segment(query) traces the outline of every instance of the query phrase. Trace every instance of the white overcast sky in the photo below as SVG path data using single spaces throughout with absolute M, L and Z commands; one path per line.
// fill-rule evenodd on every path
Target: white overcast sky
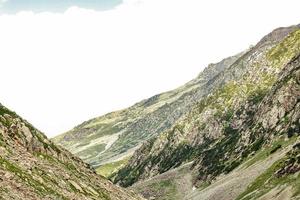
M 42 13 L 24 12 L 8 15 L 0 15 L 0 102 L 4 105 L 15 111 L 50 137 L 68 130 L 84 121 L 111 111 L 127 107 L 141 100 L 161 92 L 175 88 L 195 77 L 208 63 L 215 62 L 244 50 L 275 28 L 300 23 L 299 0 L 191 0 L 129 0 L 114 9 L 106 11 L 94 11 L 76 7 L 72 7 L 61 13 Z

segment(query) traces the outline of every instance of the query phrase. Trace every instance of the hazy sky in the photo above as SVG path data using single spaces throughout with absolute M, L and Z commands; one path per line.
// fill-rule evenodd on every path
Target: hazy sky
M 0 74 L 0 102 L 15 111 L 49 136 L 53 136 L 68 130 L 84 121 L 111 111 L 129 106 L 138 101 L 164 91 L 175 88 L 193 78 L 209 63 L 218 61 L 223 58 L 239 52 L 256 43 L 263 36 L 275 28 L 300 23 L 300 0 L 202 0 L 145 0 L 113 1 L 106 0 L 100 1 L 51 1 L 51 6 L 47 1 L 5 0 L 0 0 Z M 95 2 L 87 5 L 81 2 Z M 56 2 L 69 2 L 62 3 L 58 7 Z

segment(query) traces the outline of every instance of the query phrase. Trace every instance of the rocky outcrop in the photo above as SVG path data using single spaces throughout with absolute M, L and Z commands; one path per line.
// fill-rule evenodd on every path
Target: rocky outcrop
M 80 200 L 87 199 L 122 199 L 126 200 L 131 199 L 142 199 L 135 194 L 113 185 L 112 183 L 97 175 L 91 167 L 64 149 L 56 146 L 41 133 L 26 121 L 21 118 L 0 104 L 0 199 L 22 200 L 50 199 L 76 199 Z
M 286 159 L 279 164 L 281 164 L 280 169 L 278 169 L 275 173 L 276 176 L 279 177 L 283 177 L 288 175 L 295 174 L 300 171 L 300 143 L 298 143 L 294 145 L 292 150 L 289 152 L 288 153 Z

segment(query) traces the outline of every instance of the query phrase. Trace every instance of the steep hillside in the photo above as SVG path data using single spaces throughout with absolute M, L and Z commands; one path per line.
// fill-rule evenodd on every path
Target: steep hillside
M 299 147 L 294 138 L 299 136 L 299 125 L 300 73 L 299 69 L 300 65 L 300 32 L 299 27 L 293 30 L 281 28 L 276 30 L 261 41 L 245 56 L 222 73 L 215 81 L 223 82 L 223 87 L 216 89 L 209 95 L 195 105 L 193 109 L 169 130 L 146 142 L 133 156 L 126 166 L 111 178 L 122 186 L 128 186 L 134 183 L 165 172 L 184 163 L 194 161 L 191 169 L 194 175 L 193 180 L 193 185 L 199 188 L 211 184 L 222 174 L 227 174 L 249 159 L 260 150 L 271 146 L 270 154 L 258 158 L 265 159 L 277 150 L 282 148 L 281 137 L 285 141 L 291 141 L 291 145 L 295 145 L 294 149 Z M 291 195 L 298 195 L 297 187 L 299 187 L 297 179 L 299 169 L 299 156 L 296 149 L 286 155 L 286 161 L 278 161 L 277 165 L 266 172 L 261 176 L 268 177 L 262 180 L 258 177 L 257 183 L 253 183 L 256 187 L 248 189 L 242 199 L 256 198 L 269 191 L 273 188 L 279 190 L 285 188 L 284 183 L 288 183 L 286 187 L 290 186 Z M 276 177 L 277 170 L 282 171 L 285 180 L 294 180 L 295 184 L 290 181 L 280 182 Z M 274 179 L 274 184 L 267 184 L 266 188 L 260 187 L 269 181 L 269 177 Z M 284 30 L 288 30 L 286 37 L 277 37 Z M 269 42 L 272 37 L 281 38 L 276 42 Z M 203 197 L 199 199 L 221 199 L 219 198 L 207 198 Z M 280 183 L 284 184 L 278 189 Z M 247 184 L 242 187 L 246 189 Z
M 150 199 L 239 199 L 267 199 L 274 198 L 297 199 L 299 195 L 299 158 L 300 112 L 299 108 L 300 90 L 300 25 L 283 28 L 279 28 L 267 35 L 255 46 L 241 54 L 225 59 L 219 63 L 210 65 L 196 78 L 178 89 L 164 93 L 143 101 L 127 109 L 119 111 L 91 120 L 80 125 L 73 130 L 54 139 L 54 141 L 65 146 L 70 150 L 83 158 L 95 167 L 101 165 L 106 166 L 98 171 L 112 172 L 111 165 L 121 169 L 113 173 L 110 178 L 113 182 L 125 187 L 130 187 Z M 127 158 L 136 149 L 128 162 L 121 161 L 110 164 L 106 163 Z
M 242 53 L 235 56 L 227 58 L 216 64 L 211 64 L 197 77 L 183 86 L 175 90 L 160 94 L 140 102 L 126 109 L 107 114 L 101 117 L 90 120 L 76 127 L 72 130 L 53 139 L 54 142 L 63 146 L 70 151 L 95 167 L 102 164 L 119 160 L 131 155 L 141 144 L 144 141 L 168 129 L 183 115 L 188 112 L 193 105 L 200 99 L 207 95 L 215 87 L 219 87 L 220 83 L 210 83 L 210 87 L 206 87 L 208 83 L 222 71 L 228 67 L 245 53 Z
M 141 194 L 147 199 L 164 200 L 176 199 L 203 200 L 228 200 L 237 198 L 248 199 L 250 193 L 255 191 L 256 195 L 252 197 L 258 198 L 258 194 L 262 195 L 266 193 L 270 197 L 265 200 L 280 198 L 280 200 L 289 199 L 293 196 L 293 190 L 290 190 L 281 194 L 278 188 L 271 190 L 269 190 L 275 187 L 274 183 L 278 184 L 278 181 L 282 180 L 283 186 L 279 186 L 283 189 L 286 188 L 290 189 L 292 185 L 297 190 L 300 182 L 296 183 L 299 178 L 297 173 L 288 175 L 282 179 L 277 179 L 276 170 L 271 166 L 276 166 L 276 163 L 283 163 L 282 160 L 285 160 L 285 156 L 290 157 L 288 152 L 293 149 L 295 149 L 300 141 L 299 137 L 293 137 L 292 139 L 286 140 L 283 138 L 276 139 L 271 145 L 266 145 L 266 147 L 261 149 L 254 155 L 247 159 L 238 167 L 231 172 L 219 176 L 209 184 L 209 183 L 202 184 L 197 189 L 193 184 L 194 178 L 198 172 L 191 170 L 192 162 L 188 163 L 159 175 L 153 177 L 147 180 L 138 182 L 132 186 L 130 188 Z M 268 184 L 269 177 L 276 181 L 265 188 L 263 186 L 268 185 Z M 293 164 L 289 166 L 290 169 L 294 169 Z M 288 195 L 288 198 L 283 198 L 282 195 Z M 263 192 L 259 190 L 263 188 Z M 296 151 L 294 154 L 297 157 Z M 274 175 L 272 178 L 272 172 Z
M 250 153 L 259 149 L 265 141 L 264 136 L 255 132 L 259 131 L 263 134 L 267 134 L 267 128 L 273 127 L 277 122 L 275 119 L 277 113 L 273 113 L 269 116 L 257 115 L 259 106 L 264 98 L 269 92 L 276 81 L 279 74 L 287 71 L 285 65 L 290 61 L 299 53 L 300 37 L 300 31 L 298 27 L 290 27 L 277 29 L 268 35 L 246 54 L 208 83 L 206 87 L 210 87 L 219 83 L 223 87 L 217 88 L 215 87 L 213 92 L 198 102 L 188 114 L 180 119 L 172 128 L 155 138 L 149 140 L 139 149 L 135 153 L 127 166 L 122 169 L 118 174 L 113 177 L 114 181 L 124 186 L 128 186 L 139 180 L 143 180 L 162 173 L 179 166 L 183 163 L 195 160 L 193 169 L 200 171 L 196 178 L 195 182 L 207 181 L 209 182 L 215 177 L 222 173 L 226 173 L 230 171 L 240 164 Z M 273 122 L 266 121 L 271 115 Z M 274 102 L 274 106 L 279 103 Z M 238 156 L 236 152 L 240 152 Z
M 110 199 L 114 200 L 121 199 L 125 200 L 141 198 L 128 190 L 125 190 L 113 185 L 112 183 L 97 175 L 89 165 L 84 163 L 78 158 L 67 151 L 55 145 L 50 141 L 40 132 L 23 119 L 0 104 L 0 199 L 24 200 L 49 199 L 76 199 L 80 200 L 87 199 Z

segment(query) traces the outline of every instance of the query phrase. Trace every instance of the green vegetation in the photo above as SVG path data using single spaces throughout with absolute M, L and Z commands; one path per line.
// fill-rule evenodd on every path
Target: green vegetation
M 11 117 L 16 117 L 17 115 L 15 112 L 11 111 L 5 107 L 0 104 L 0 115 L 2 115 L 7 114 L 13 116 Z
M 44 153 L 39 152 L 35 152 L 32 154 L 41 159 L 44 159 L 51 162 L 52 163 L 58 163 L 59 161 L 55 158 L 51 156 Z
M 22 181 L 30 186 L 35 189 L 38 194 L 42 197 L 46 197 L 48 195 L 54 195 L 58 198 L 62 199 L 66 199 L 65 197 L 55 191 L 43 184 L 39 181 L 34 179 L 31 175 L 24 170 L 21 169 L 21 168 L 5 159 L 1 157 L 0 158 L 0 165 L 6 170 L 14 174 L 22 180 Z
M 282 149 L 294 143 L 297 139 L 297 137 L 295 136 L 287 140 L 285 140 L 284 135 L 283 136 L 275 138 L 274 138 L 272 143 L 268 145 L 266 145 L 262 148 L 259 148 L 259 149 L 253 157 L 249 157 L 248 159 L 244 161 L 246 167 L 248 167 L 261 160 L 265 159 L 271 154 L 275 153 L 278 149 Z
M 241 161 L 240 160 L 236 160 L 232 161 L 225 159 L 225 154 L 228 153 L 233 152 L 237 143 L 239 139 L 238 133 L 237 130 L 228 127 L 225 129 L 227 137 L 226 137 L 220 140 L 215 143 L 212 147 L 207 150 L 203 151 L 199 156 L 202 158 L 201 164 L 202 163 L 203 168 L 198 169 L 198 177 L 202 179 L 201 177 L 205 177 L 208 173 L 209 174 L 214 177 L 224 172 L 224 173 L 228 173 L 238 166 Z M 204 181 L 206 181 L 205 178 Z
M 267 57 L 269 61 L 272 65 L 276 67 L 280 67 L 282 66 L 292 59 L 294 57 L 300 53 L 300 30 L 298 29 L 292 33 L 287 36 L 284 40 L 274 47 L 267 53 Z
M 181 199 L 179 194 L 178 193 L 177 187 L 173 180 L 168 179 L 164 180 L 160 180 L 159 182 L 155 182 L 147 185 L 140 189 L 138 187 L 134 190 L 138 192 L 141 190 L 145 192 L 145 197 L 148 198 L 153 197 L 157 200 L 176 200 Z M 149 194 L 154 194 L 154 196 L 150 196 Z M 147 188 L 145 191 L 145 187 Z
M 222 173 L 228 173 L 237 167 L 243 160 L 243 158 L 238 159 L 234 158 L 235 151 L 240 137 L 238 130 L 232 127 L 231 122 L 233 117 L 236 104 L 248 101 L 257 104 L 262 100 L 276 80 L 274 75 L 266 73 L 258 73 L 253 80 L 249 74 L 244 75 L 241 82 L 231 81 L 215 91 L 208 96 L 197 103 L 196 108 L 192 110 L 184 120 L 176 123 L 172 129 L 165 133 L 162 133 L 160 137 L 165 136 L 168 142 L 164 146 L 164 150 L 154 156 L 150 155 L 137 166 L 134 168 L 125 168 L 120 170 L 118 175 L 124 186 L 132 185 L 143 172 L 143 168 L 149 163 L 153 165 L 157 164 L 159 167 L 159 173 L 162 173 L 172 168 L 178 167 L 183 163 L 199 156 L 201 159 L 201 164 L 204 168 L 200 168 L 198 177 L 205 178 L 208 173 L 212 178 Z M 213 141 L 206 139 L 204 143 L 198 147 L 194 147 L 187 143 L 181 142 L 174 147 L 171 142 L 176 131 L 180 132 L 182 136 L 176 136 L 179 137 L 183 137 L 190 130 L 185 127 L 193 127 L 199 115 L 203 113 L 208 109 L 215 110 L 214 119 L 220 121 L 225 137 L 218 140 Z M 263 143 L 263 137 L 259 138 L 256 138 L 254 143 L 252 144 L 243 151 L 245 158 L 249 153 L 259 150 Z M 202 131 L 205 127 L 203 123 L 199 123 L 198 130 Z M 215 144 L 210 148 L 206 148 L 211 144 Z M 232 154 L 233 159 L 229 158 Z
M 96 169 L 96 172 L 101 175 L 107 178 L 110 176 L 126 164 L 127 164 L 130 158 L 128 157 L 122 160 L 110 163 L 109 163 L 102 165 Z
M 5 107 L 0 104 L 0 124 L 1 122 L 4 126 L 8 127 L 10 126 L 12 122 L 11 123 L 11 119 L 9 119 L 6 117 L 4 117 L 4 115 L 8 115 L 12 117 L 16 117 L 17 115 L 16 113 L 11 111 Z
M 37 138 L 40 143 L 42 143 L 45 149 L 51 149 L 57 152 L 58 153 L 62 152 L 61 151 L 52 141 L 48 141 L 46 137 L 46 136 L 39 132 L 33 127 L 29 124 L 26 124 L 26 125 L 30 130 L 33 136 Z
M 163 132 L 166 131 L 174 125 L 176 121 L 189 111 L 191 107 L 199 98 L 203 94 L 207 93 L 207 88 L 204 84 L 212 78 L 220 73 L 223 69 L 228 67 L 239 58 L 241 54 L 224 59 L 218 64 L 213 64 L 196 78 L 188 83 L 174 90 L 157 95 L 142 101 L 126 109 L 110 113 L 100 117 L 89 120 L 76 127 L 70 131 L 53 139 L 57 143 L 63 146 L 73 153 L 76 152 L 76 147 L 82 147 L 86 146 L 88 148 L 92 147 L 91 143 L 95 140 L 101 139 L 102 137 L 111 136 L 122 132 L 118 139 L 104 152 L 99 156 L 92 158 L 87 158 L 81 155 L 79 155 L 83 160 L 94 166 L 98 166 L 113 157 L 117 159 L 120 154 L 125 153 L 139 145 L 146 140 Z
M 72 150 L 79 147 L 88 147 L 76 154 L 96 166 L 110 158 L 125 152 L 145 140 L 150 140 L 138 151 L 142 156 L 134 156 L 135 160 L 130 163 L 120 161 L 103 165 L 96 169 L 98 173 L 113 180 L 123 186 L 129 186 L 141 179 L 168 171 L 192 160 L 197 181 L 208 184 L 221 174 L 227 174 L 242 164 L 246 168 L 277 153 L 296 140 L 292 137 L 296 130 L 287 130 L 289 120 L 286 112 L 290 112 L 287 108 L 289 101 L 282 107 L 282 101 L 288 101 L 277 96 L 277 90 L 281 90 L 283 85 L 291 79 L 281 70 L 296 56 L 300 53 L 300 30 L 298 29 L 283 39 L 281 38 L 285 31 L 268 35 L 267 40 L 239 58 L 234 64 L 230 64 L 226 70 L 215 73 L 207 74 L 210 78 L 206 80 L 202 77 L 176 90 L 156 96 L 141 102 L 127 109 L 106 115 L 86 122 L 60 137 L 55 141 L 64 144 Z M 267 191 L 277 184 L 293 180 L 292 176 L 275 177 L 274 172 L 282 168 L 286 163 L 282 160 L 273 166 L 252 185 L 248 188 L 247 192 L 253 192 L 259 189 Z M 122 131 L 118 138 L 109 149 L 98 156 L 104 148 L 105 144 L 93 146 L 92 142 L 104 136 L 113 135 Z M 173 187 L 171 182 L 162 182 L 152 186 L 159 191 L 163 188 L 168 188 L 172 191 Z M 273 106 L 274 102 L 270 100 L 274 95 L 279 103 Z M 282 89 L 282 93 L 291 93 L 294 97 L 296 93 Z M 282 119 L 277 119 L 283 115 L 286 116 Z M 268 179 L 274 181 L 269 184 Z M 294 67 L 292 64 L 286 67 Z M 286 135 L 290 138 L 288 141 Z
M 300 195 L 300 184 L 299 177 L 300 179 L 300 174 L 296 175 L 297 167 L 295 171 L 286 171 L 286 167 L 294 164 L 299 165 L 300 163 L 299 154 L 300 156 L 300 151 L 299 147 L 294 147 L 294 149 L 289 152 L 285 157 L 281 159 L 276 162 L 252 183 L 236 200 L 241 200 L 256 199 L 265 194 L 275 187 L 282 186 L 287 183 L 292 186 L 293 186 L 294 190 L 294 195 Z M 300 171 L 300 168 L 297 170 Z
M 101 177 L 97 176 L 90 167 L 75 156 L 53 144 L 45 135 L 36 129 L 29 123 L 0 104 L 0 124 L 1 128 L 0 139 L 0 172 L 6 176 L 1 177 L 0 199 L 21 199 L 25 198 L 44 199 L 57 199 L 61 200 L 74 199 L 104 199 L 106 200 L 119 198 L 124 199 L 140 199 L 130 192 L 130 194 L 118 187 L 113 186 L 110 182 Z M 1 134 L 6 132 L 5 137 Z M 110 193 L 111 190 L 117 193 Z
M 274 187 L 266 186 L 265 188 L 266 182 L 266 181 L 271 179 L 277 169 L 279 169 L 279 166 L 277 166 L 281 163 L 282 159 L 274 164 L 265 172 L 260 176 L 248 187 L 246 191 L 241 194 L 237 199 L 238 200 L 242 199 L 245 200 L 254 198 L 253 194 L 254 196 L 255 194 L 255 198 L 257 198 L 273 188 Z M 285 183 L 286 179 L 276 179 L 276 183 L 272 181 L 272 185 L 278 185 L 279 182 L 283 183 L 284 181 Z M 254 193 L 250 195 L 246 196 L 248 194 L 255 191 L 260 191 L 264 190 L 264 189 L 268 191 L 260 192 L 260 194 Z M 270 181 L 269 183 L 271 183 Z
M 78 156 L 84 158 L 91 158 L 95 157 L 100 153 L 105 150 L 105 148 L 106 144 L 105 144 L 101 143 L 103 144 L 98 144 L 93 146 L 89 148 L 87 148 L 75 154 Z
M 157 199 L 162 200 L 176 200 L 178 199 L 176 185 L 170 180 L 164 180 L 154 185 L 153 186 L 156 191 L 160 191 L 161 190 L 163 191 L 163 195 L 162 195 Z

